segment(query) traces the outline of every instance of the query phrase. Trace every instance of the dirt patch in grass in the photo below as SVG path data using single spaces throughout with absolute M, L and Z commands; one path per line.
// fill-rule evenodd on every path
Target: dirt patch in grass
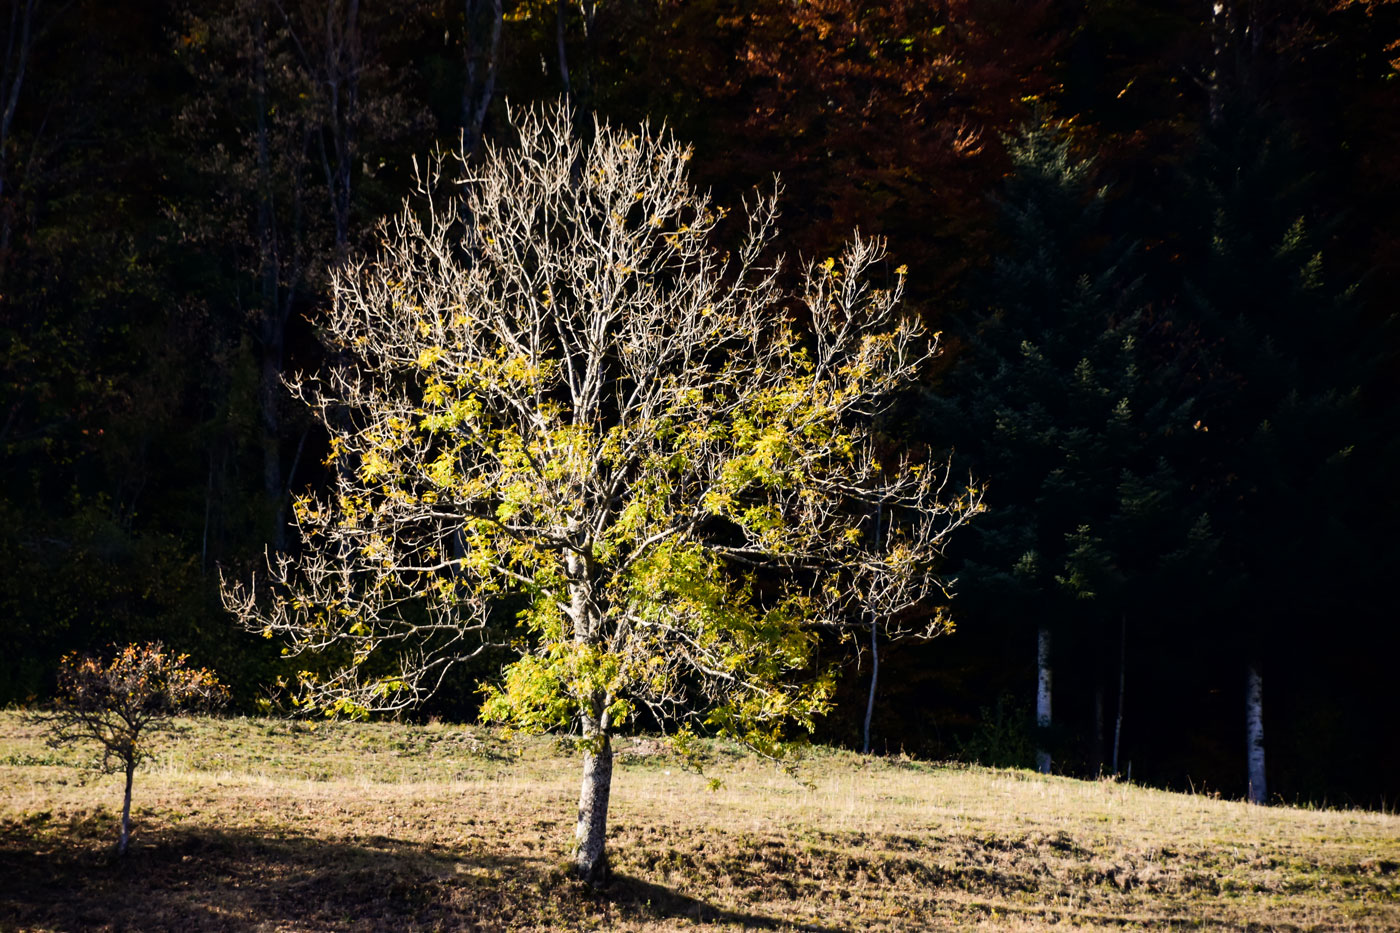
M 382 724 L 308 727 L 255 720 L 195 720 L 159 764 L 136 778 L 136 837 L 126 860 L 112 857 L 120 784 L 79 769 L 79 758 L 54 758 L 14 714 L 0 712 L 0 929 L 35 930 L 834 930 L 1009 929 L 1397 930 L 1400 922 L 1400 819 L 1384 814 L 1266 808 L 1135 788 L 981 769 L 943 768 L 821 751 L 801 768 L 802 783 L 760 761 L 723 749 L 714 754 L 710 773 L 724 782 L 716 792 L 648 742 L 618 763 L 610 838 L 615 880 L 600 893 L 572 881 L 566 869 L 579 762 L 551 739 L 512 745 L 483 730 Z

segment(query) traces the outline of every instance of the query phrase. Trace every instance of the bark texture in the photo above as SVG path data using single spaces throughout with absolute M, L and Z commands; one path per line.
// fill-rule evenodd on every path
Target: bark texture
M 1120 644 L 1118 692 L 1112 750 L 1112 771 L 1116 778 L 1119 772 L 1119 755 L 1123 722 L 1125 694 L 1126 634 L 1126 613 L 1120 618 Z
M 117 850 L 118 856 L 124 856 L 128 848 L 130 837 L 130 813 L 135 765 L 128 765 L 125 772 L 125 784 L 124 801 L 121 822 L 121 827 Z
M 1051 754 L 1045 746 L 1045 733 L 1051 725 L 1052 720 L 1051 703 L 1052 690 L 1051 647 L 1051 636 L 1049 628 L 1042 624 L 1037 629 L 1037 666 L 1038 676 L 1036 710 L 1036 723 L 1039 733 L 1036 757 L 1037 770 L 1041 773 L 1049 773 L 1051 769 Z
M 878 685 L 879 663 L 878 625 L 876 620 L 872 617 L 870 628 L 872 663 L 872 671 L 863 731 L 863 754 L 869 754 L 871 750 L 871 726 L 876 695 Z
M 462 149 L 469 154 L 474 152 L 480 143 L 487 112 L 494 98 L 503 18 L 502 0 L 466 0 L 464 8 L 467 25 L 464 47 L 466 79 L 463 85 L 461 109 L 463 126 Z
M 1262 704 L 1262 676 L 1260 664 L 1255 662 L 1248 665 L 1246 688 L 1246 723 L 1248 786 L 1247 799 L 1252 803 L 1263 803 L 1267 800 Z
M 871 727 L 879 677 L 879 643 L 878 639 L 879 621 L 873 611 L 870 615 L 870 642 L 872 657 L 872 670 L 863 734 L 863 754 L 869 754 L 871 750 Z M 883 502 L 876 509 L 874 533 L 875 551 L 879 552 L 883 517 Z
M 613 756 L 609 737 L 604 730 L 588 739 L 592 746 L 585 756 L 575 835 L 577 840 L 574 858 L 575 870 L 581 879 L 596 887 L 605 883 L 608 876 L 608 862 L 605 844 L 607 819 L 613 764 Z

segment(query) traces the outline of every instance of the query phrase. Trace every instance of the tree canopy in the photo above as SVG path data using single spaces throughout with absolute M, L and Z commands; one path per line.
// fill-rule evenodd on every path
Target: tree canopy
M 785 724 L 810 724 L 830 699 L 830 673 L 812 669 L 816 622 L 841 628 L 871 611 L 898 626 L 942 589 L 934 568 L 948 534 L 979 509 L 976 489 L 956 487 L 924 451 L 881 456 L 873 425 L 937 350 L 916 320 L 897 311 L 904 272 L 882 270 L 882 243 L 857 236 L 842 257 L 808 265 L 794 294 L 780 286 L 781 263 L 772 253 L 777 194 L 746 205 L 732 254 L 716 243 L 726 214 L 687 183 L 688 149 L 666 134 L 597 124 L 585 142 L 565 105 L 516 114 L 517 146 L 489 149 L 481 165 L 461 161 L 460 192 L 442 196 L 443 162 L 424 175 L 422 196 L 384 228 L 381 253 L 338 274 L 327 329 L 337 360 L 321 375 L 291 383 L 330 433 L 336 491 L 295 502 L 302 552 L 274 557 L 270 603 L 235 585 L 228 601 L 251 626 L 289 638 L 294 651 L 344 646 L 347 662 L 328 677 L 303 676 L 303 704 L 348 712 L 399 709 L 429 693 L 447 667 L 478 649 L 494 608 L 513 597 L 528 649 L 487 692 L 484 715 L 530 730 L 580 726 L 591 767 L 610 767 L 609 736 L 644 706 L 658 724 L 702 721 L 771 754 L 779 752 Z M 592 879 L 603 869 L 601 829 L 582 826 L 578 869 Z M 601 799 L 586 799 L 581 811 L 606 810 L 606 776 Z M 873 526 L 877 506 L 890 518 L 876 537 Z

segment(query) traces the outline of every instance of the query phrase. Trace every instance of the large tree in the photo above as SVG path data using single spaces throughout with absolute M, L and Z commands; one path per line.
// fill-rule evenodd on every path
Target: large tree
M 1146 506 L 1170 485 L 1171 468 L 1163 461 L 1162 435 L 1186 414 L 1154 380 L 1140 341 L 1146 325 L 1125 267 L 1132 253 L 1127 245 L 1103 237 L 1101 218 L 1107 191 L 1092 184 L 1093 162 L 1074 156 L 1067 126 L 1042 118 L 1005 141 L 1014 169 L 998 199 L 1005 239 L 1004 251 L 971 298 L 980 318 L 964 329 L 965 351 L 937 396 L 929 396 L 926 416 L 933 433 L 954 446 L 958 460 L 987 481 L 990 513 L 963 556 L 960 578 L 989 615 L 1014 631 L 1031 622 L 1035 633 L 1037 768 L 1050 771 L 1054 657 L 1072 654 L 1053 642 L 1078 638 L 1095 647 L 1122 635 L 1128 588 L 1117 577 L 1142 574 L 1166 552 L 1182 547 L 1186 529 L 1168 529 L 1169 537 L 1146 546 L 1153 556 L 1131 556 L 1123 545 L 1161 505 Z M 1093 758 L 1101 757 L 1102 734 L 1096 734 Z
M 772 256 L 776 198 L 749 205 L 732 254 L 715 245 L 725 213 L 687 183 L 689 150 L 665 135 L 595 126 L 591 143 L 578 137 L 563 107 L 518 117 L 518 148 L 487 151 L 480 167 L 468 170 L 460 194 L 409 205 L 383 232 L 382 253 L 339 274 L 327 327 L 340 361 L 321 377 L 293 383 L 331 433 L 338 489 L 296 503 L 302 556 L 276 558 L 269 602 L 235 586 L 228 600 L 248 625 L 290 638 L 293 651 L 339 647 L 347 663 L 329 677 L 307 676 L 301 699 L 310 706 L 356 712 L 401 708 L 422 698 L 452 664 L 472 653 L 495 605 L 510 597 L 529 633 L 527 649 L 489 692 L 484 714 L 529 730 L 578 727 L 585 753 L 574 865 L 584 879 L 601 881 L 612 762 L 610 737 L 645 707 L 658 723 L 715 727 L 772 754 L 782 748 L 784 724 L 807 724 L 827 706 L 832 680 L 813 668 L 817 624 L 856 625 L 871 611 L 894 626 L 915 625 L 920 608 L 944 595 L 933 567 L 948 534 L 979 507 L 975 490 L 946 488 L 947 474 L 920 454 L 878 458 L 873 425 L 895 392 L 908 385 L 936 350 L 917 322 L 897 314 L 904 270 L 885 273 L 880 242 L 857 237 L 842 257 L 807 267 L 798 294 L 784 291 Z M 878 503 L 884 517 L 880 538 L 871 526 Z M 940 615 L 931 612 L 917 623 L 936 630 Z
M 1377 367 L 1384 330 L 1363 325 L 1355 289 L 1332 287 L 1324 276 L 1324 257 L 1307 223 L 1306 173 L 1283 119 L 1238 84 L 1223 95 L 1186 181 L 1201 193 L 1190 201 L 1200 212 L 1198 256 L 1186 285 L 1185 306 L 1202 338 L 1196 356 L 1203 425 L 1209 428 L 1198 482 L 1222 539 L 1216 571 L 1225 578 L 1216 587 L 1220 630 L 1242 670 L 1247 799 L 1266 803 L 1264 678 L 1273 661 L 1288 656 L 1278 648 L 1306 638 L 1320 615 L 1335 612 L 1335 597 L 1297 585 L 1299 580 L 1322 577 L 1363 606 L 1371 577 L 1384 562 L 1384 536 L 1375 526 L 1375 470 L 1387 442 L 1383 421 L 1365 412 L 1361 390 Z

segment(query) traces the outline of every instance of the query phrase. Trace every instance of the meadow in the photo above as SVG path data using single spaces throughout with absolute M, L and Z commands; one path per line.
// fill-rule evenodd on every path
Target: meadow
M 49 750 L 40 731 L 14 710 L 0 712 L 0 929 L 7 930 L 785 930 L 1141 930 L 1400 931 L 1400 816 L 1376 812 L 1270 807 L 1133 786 L 814 748 L 792 774 L 726 744 L 707 744 L 704 776 L 685 771 L 658 740 L 643 737 L 620 739 L 609 832 L 614 879 L 602 892 L 573 881 L 567 871 L 580 762 L 567 739 L 504 737 L 480 726 L 302 722 L 236 718 L 187 718 L 135 781 L 133 846 L 125 860 L 112 856 L 121 799 L 121 779 L 85 769 L 83 750 Z

